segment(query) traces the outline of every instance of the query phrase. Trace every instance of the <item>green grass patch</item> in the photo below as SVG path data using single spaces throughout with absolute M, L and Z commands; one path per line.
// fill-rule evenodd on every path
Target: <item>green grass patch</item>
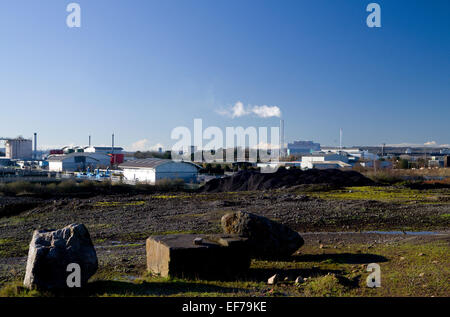
M 403 187 L 385 186 L 363 186 L 361 187 L 349 187 L 341 189 L 324 192 L 314 192 L 309 194 L 312 196 L 324 199 L 343 200 L 371 200 L 389 202 L 407 203 L 411 202 L 428 203 L 430 204 L 435 203 L 442 204 L 449 203 L 450 196 L 450 192 L 448 191 L 442 193 L 438 193 L 426 190 L 420 190 Z
M 109 207 L 128 206 L 141 206 L 146 204 L 146 202 L 145 201 L 141 201 L 123 202 L 105 201 L 103 202 L 96 202 L 94 205 L 94 207 Z
M 141 275 L 135 277 L 126 275 L 123 271 L 113 266 L 101 269 L 93 278 L 88 287 L 73 295 L 92 296 L 175 296 L 179 297 L 202 296 L 234 296 L 238 297 L 249 296 L 261 297 L 272 296 L 411 296 L 450 296 L 448 281 L 450 274 L 449 243 L 444 239 L 424 243 L 420 241 L 407 241 L 388 244 L 380 244 L 370 247 L 364 244 L 353 244 L 337 248 L 321 249 L 317 246 L 309 245 L 301 248 L 301 254 L 290 259 L 274 261 L 253 260 L 248 275 L 238 280 L 230 281 L 215 281 L 159 277 L 146 273 L 131 273 Z M 54 294 L 25 290 L 18 281 L 4 285 L 0 292 L 0 296 L 54 296 Z M 369 273 L 365 270 L 368 263 L 378 263 L 381 267 L 381 288 L 372 289 L 366 286 L 366 279 Z M 280 282 L 275 285 L 266 285 L 267 278 L 276 273 L 280 275 Z M 296 286 L 293 281 L 298 275 L 307 279 L 302 283 Z

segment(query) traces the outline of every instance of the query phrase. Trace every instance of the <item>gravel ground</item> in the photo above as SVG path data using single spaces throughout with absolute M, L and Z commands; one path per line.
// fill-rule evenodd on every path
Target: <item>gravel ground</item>
M 132 278 L 145 271 L 145 240 L 148 235 L 170 233 L 212 233 L 220 231 L 220 218 L 227 212 L 241 210 L 256 213 L 284 223 L 302 233 L 307 244 L 327 244 L 331 247 L 348 243 L 376 244 L 409 239 L 434 239 L 435 236 L 425 236 L 362 234 L 357 232 L 371 230 L 393 230 L 446 231 L 449 227 L 448 217 L 442 217 L 450 213 L 448 202 L 428 204 L 404 204 L 388 202 L 361 200 L 331 200 L 314 198 L 305 194 L 298 194 L 288 190 L 231 193 L 173 194 L 160 194 L 129 196 L 114 195 L 85 198 L 64 198 L 52 200 L 29 197 L 0 197 L 0 283 L 11 280 L 23 278 L 28 246 L 33 230 L 47 228 L 61 228 L 71 223 L 82 223 L 86 225 L 97 248 L 100 264 L 103 269 L 98 272 L 100 277 L 111 270 Z

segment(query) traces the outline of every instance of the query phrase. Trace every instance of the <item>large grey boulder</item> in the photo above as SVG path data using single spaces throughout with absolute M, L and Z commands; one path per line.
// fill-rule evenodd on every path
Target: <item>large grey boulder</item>
M 46 289 L 60 289 L 67 288 L 67 278 L 74 271 L 67 271 L 68 265 L 74 263 L 78 264 L 80 268 L 81 286 L 85 285 L 90 277 L 98 270 L 98 262 L 96 253 L 87 229 L 83 224 L 72 224 L 59 230 L 35 230 L 29 248 L 24 286 L 29 288 Z
M 239 211 L 224 215 L 221 220 L 222 230 L 227 234 L 235 234 L 248 239 L 247 242 L 249 253 L 255 257 L 266 257 L 271 258 L 282 257 L 286 257 L 291 255 L 295 252 L 304 244 L 304 240 L 297 232 L 282 224 L 273 221 L 267 218 L 250 213 Z

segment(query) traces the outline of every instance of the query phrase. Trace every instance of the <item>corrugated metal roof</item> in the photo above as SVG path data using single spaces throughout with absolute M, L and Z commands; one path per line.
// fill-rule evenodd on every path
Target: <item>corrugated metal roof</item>
M 119 167 L 124 168 L 124 167 L 137 168 L 153 168 L 171 162 L 171 160 L 165 159 L 152 158 L 149 158 L 145 159 L 140 159 L 129 161 L 127 161 L 119 165 Z
M 96 150 L 103 150 L 108 151 L 112 149 L 112 147 L 93 146 L 89 147 L 89 146 L 83 148 L 85 149 L 94 148 Z M 119 150 L 117 151 L 121 151 L 124 149 L 121 147 L 113 147 L 114 151 Z
M 161 165 L 173 162 L 176 162 L 169 159 L 149 158 L 145 158 L 147 159 L 139 159 L 135 160 L 127 161 L 119 165 L 120 168 L 154 168 Z M 186 162 L 182 161 L 184 162 L 177 162 L 178 163 L 184 163 L 191 164 L 196 167 L 199 168 L 201 167 L 191 162 Z
M 68 158 L 81 156 L 88 157 L 94 160 L 98 161 L 100 160 L 93 157 L 92 156 L 93 153 L 77 152 L 72 153 L 63 155 L 58 154 L 56 155 L 50 155 L 47 159 L 47 161 L 62 161 Z

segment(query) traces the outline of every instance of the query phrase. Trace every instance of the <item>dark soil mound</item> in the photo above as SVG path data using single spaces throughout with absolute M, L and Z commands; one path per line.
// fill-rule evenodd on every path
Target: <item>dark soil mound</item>
M 335 187 L 360 186 L 372 185 L 375 183 L 358 172 L 352 171 L 343 171 L 336 169 L 326 169 L 324 170 L 312 169 L 304 171 L 297 169 L 292 169 L 288 170 L 280 169 L 274 173 L 262 173 L 255 171 L 241 171 L 232 176 L 219 179 L 214 179 L 206 183 L 201 190 L 205 192 L 247 191 L 258 190 L 264 190 L 295 186 L 305 184 L 330 184 Z

